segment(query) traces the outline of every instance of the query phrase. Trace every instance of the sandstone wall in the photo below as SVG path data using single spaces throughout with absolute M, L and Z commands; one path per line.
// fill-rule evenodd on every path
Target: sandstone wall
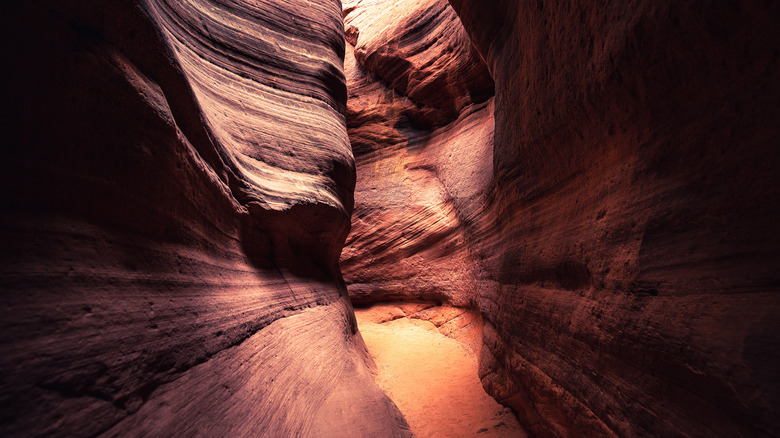
M 408 431 L 397 410 L 373 382 L 338 268 L 338 256 L 349 228 L 355 172 L 344 121 L 345 87 L 342 65 L 344 38 L 339 1 L 270 2 L 149 0 L 132 2 L 25 2 L 7 6 L 2 17 L 5 154 L 0 164 L 2 214 L 0 232 L 2 306 L 0 320 L 0 436 L 182 435 L 239 436 L 342 436 L 346 433 L 404 436 Z
M 478 308 L 486 320 L 480 372 L 486 389 L 512 408 L 537 436 L 777 436 L 780 394 L 776 372 L 780 342 L 778 284 L 780 235 L 774 226 L 780 210 L 777 143 L 780 88 L 776 50 L 778 7 L 768 2 L 631 2 L 583 3 L 451 0 L 479 55 L 462 38 L 463 29 L 443 3 L 362 1 L 345 2 L 348 98 L 347 125 L 357 164 L 356 210 L 341 265 L 355 302 L 420 299 L 438 300 Z M 451 89 L 485 89 L 491 84 L 460 65 L 479 65 L 482 59 L 496 84 L 494 100 L 447 101 Z M 431 94 L 437 76 L 464 84 Z
M 451 0 L 495 80 L 494 182 L 479 248 L 495 286 L 483 289 L 479 305 L 486 319 L 487 349 L 483 349 L 483 382 L 500 399 L 512 405 L 537 435 L 704 436 L 777 436 L 780 399 L 777 370 L 780 343 L 779 254 L 780 235 L 775 224 L 780 210 L 778 106 L 780 90 L 777 50 L 780 9 L 774 2 L 633 1 L 579 3 Z
M 352 223 L 353 228 L 341 258 L 341 265 L 353 303 L 395 300 L 422 300 L 446 301 L 457 305 L 475 307 L 478 283 L 483 276 L 470 248 L 467 225 L 479 216 L 491 175 L 492 145 L 493 125 L 492 80 L 451 7 L 443 0 L 409 1 L 359 1 L 344 2 L 345 26 L 348 43 L 345 64 L 348 91 L 347 126 L 357 165 L 356 205 Z
M 141 0 L 123 3 L 31 1 L 7 6 L 1 18 L 6 155 L 0 160 L 2 265 L 0 269 L 0 435 L 26 435 L 409 435 L 402 417 L 373 383 L 338 266 L 355 199 L 352 230 L 340 262 L 354 301 L 426 299 L 479 309 L 485 322 L 480 376 L 490 393 L 511 407 L 536 436 L 778 436 L 780 337 L 778 194 L 778 6 L 771 2 L 648 1 L 583 3 L 450 0 L 411 2 L 345 0 L 343 29 L 339 1 L 271 1 Z

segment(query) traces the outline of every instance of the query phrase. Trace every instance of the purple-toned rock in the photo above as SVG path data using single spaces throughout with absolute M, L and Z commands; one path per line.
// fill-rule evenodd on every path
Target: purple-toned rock
M 408 425 L 374 382 L 338 267 L 338 257 L 349 228 L 355 175 L 344 119 L 346 93 L 342 65 L 345 44 L 339 3 L 303 0 L 259 2 L 150 0 L 129 2 L 29 2 L 9 7 L 2 16 L 3 94 L 8 113 L 4 120 L 7 147 L 0 167 L 2 209 L 0 287 L 0 436 L 175 436 L 282 436 L 408 436 Z

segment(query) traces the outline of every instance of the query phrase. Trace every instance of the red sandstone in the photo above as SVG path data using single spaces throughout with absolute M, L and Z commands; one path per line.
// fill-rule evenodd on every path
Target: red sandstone
M 5 153 L 0 163 L 0 249 L 0 436 L 186 435 L 239 436 L 410 436 L 404 416 L 378 385 L 350 303 L 438 301 L 464 308 L 481 321 L 480 335 L 465 340 L 478 355 L 478 377 L 488 394 L 510 408 L 531 436 L 680 436 L 775 437 L 780 435 L 779 323 L 780 111 L 780 3 L 747 0 L 720 2 L 654 0 L 565 3 L 544 1 L 407 0 L 283 1 L 150 0 L 66 3 L 46 0 L 8 5 L 2 18 Z M 438 328 L 456 336 L 460 327 L 443 325 Z

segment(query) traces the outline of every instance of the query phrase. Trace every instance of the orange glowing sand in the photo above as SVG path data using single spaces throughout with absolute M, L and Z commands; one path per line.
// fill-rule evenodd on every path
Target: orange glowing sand
M 402 318 L 380 324 L 370 322 L 364 310 L 356 309 L 359 328 L 369 351 L 377 364 L 377 383 L 398 406 L 417 437 L 527 437 L 512 413 L 486 394 L 478 378 L 476 360 L 472 352 L 457 341 L 440 334 L 432 322 Z

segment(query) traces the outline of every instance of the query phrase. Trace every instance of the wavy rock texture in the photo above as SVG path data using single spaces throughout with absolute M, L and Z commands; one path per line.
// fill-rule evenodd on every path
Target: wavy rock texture
M 153 0 L 133 2 L 27 2 L 7 7 L 2 19 L 3 55 L 3 93 L 9 113 L 3 120 L 8 147 L 0 169 L 3 189 L 0 342 L 0 434 L 5 436 L 178 435 L 242 436 L 355 435 L 401 436 L 409 433 L 397 410 L 373 382 L 338 268 L 338 256 L 349 228 L 354 178 L 353 160 L 344 124 L 343 32 L 339 2 L 259 2 Z
M 488 391 L 510 407 L 534 436 L 778 436 L 780 322 L 779 274 L 780 156 L 777 152 L 780 92 L 778 3 L 648 0 L 581 3 L 453 0 L 344 2 L 328 1 L 140 0 L 120 3 L 31 1 L 6 6 L 1 20 L 6 153 L 0 163 L 2 265 L 0 269 L 0 435 L 408 436 L 408 426 L 375 384 L 339 271 L 339 254 L 349 229 L 355 189 L 353 230 L 340 261 L 351 297 L 358 302 L 426 299 L 479 309 L 483 322 L 480 376 Z M 350 142 L 357 161 L 357 188 Z
M 780 339 L 778 285 L 780 235 L 774 224 L 780 210 L 776 121 L 779 112 L 777 6 L 764 2 L 619 2 L 567 5 L 557 2 L 536 2 L 451 0 L 495 82 L 495 103 L 426 100 L 426 87 L 415 87 L 421 74 L 469 83 L 475 89 L 490 85 L 455 67 L 468 57 L 471 66 L 477 58 L 460 38 L 462 32 L 439 2 L 345 2 L 346 39 L 355 46 L 353 61 L 348 46 L 345 66 L 349 93 L 346 123 L 357 161 L 356 210 L 342 265 L 351 295 L 356 302 L 426 298 L 479 308 L 485 320 L 480 374 L 486 389 L 517 412 L 522 422 L 536 436 L 777 436 L 780 389 L 776 380 Z
M 776 224 L 780 206 L 780 156 L 777 152 L 780 80 L 777 51 L 779 7 L 777 3 L 745 1 L 727 3 L 654 1 L 582 3 L 451 0 L 495 79 L 494 187 L 477 245 L 495 286 L 482 289 L 478 304 L 486 320 L 482 366 L 483 382 L 500 400 L 513 406 L 523 422 L 538 436 L 778 436 L 780 392 L 777 376 L 780 349 L 779 236 Z
M 480 268 L 467 244 L 468 224 L 480 212 L 491 172 L 483 163 L 492 161 L 492 82 L 449 5 L 442 1 L 410 2 L 358 1 L 344 3 L 345 23 L 348 42 L 345 69 L 349 93 L 347 104 L 347 123 L 349 136 L 356 158 L 358 181 L 355 193 L 356 205 L 352 223 L 353 229 L 341 258 L 341 265 L 353 303 L 403 299 L 443 300 L 463 307 L 475 303 Z
M 457 118 L 462 110 L 469 105 L 483 101 L 493 95 L 493 85 L 488 72 L 453 10 L 445 0 L 400 1 L 384 0 L 347 0 L 343 2 L 346 38 L 354 47 L 354 56 L 361 68 L 373 73 L 393 89 L 416 104 L 413 121 L 426 128 L 441 126 Z

